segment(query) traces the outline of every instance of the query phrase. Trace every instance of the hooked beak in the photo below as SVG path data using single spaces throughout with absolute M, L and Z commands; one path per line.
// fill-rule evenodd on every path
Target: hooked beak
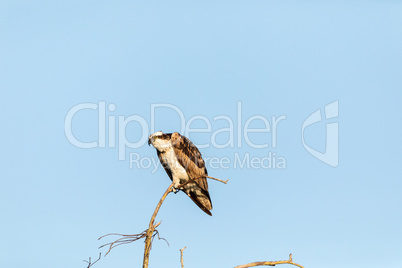
M 148 144 L 150 147 L 151 142 L 151 138 L 149 138 L 148 140 Z

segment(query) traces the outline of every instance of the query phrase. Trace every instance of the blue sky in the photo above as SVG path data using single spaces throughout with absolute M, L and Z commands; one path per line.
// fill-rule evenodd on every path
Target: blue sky
M 229 267 L 253 261 L 286 259 L 291 252 L 295 261 L 307 267 L 401 266 L 402 188 L 400 162 L 402 128 L 400 108 L 402 97 L 402 4 L 396 1 L 276 1 L 147 1 L 0 1 L 0 93 L 2 129 L 0 143 L 1 166 L 0 209 L 3 218 L 0 233 L 0 267 L 87 267 L 82 260 L 99 256 L 99 236 L 113 232 L 132 234 L 145 230 L 153 210 L 170 181 L 162 169 L 134 165 L 130 168 L 129 154 L 140 156 L 144 165 L 156 157 L 155 150 L 143 143 L 137 148 L 124 147 L 126 160 L 119 160 L 121 136 L 133 144 L 150 133 L 152 104 L 170 104 L 183 114 L 186 123 L 195 118 L 189 127 L 206 129 L 211 124 L 210 131 L 191 133 L 190 138 L 196 145 L 210 143 L 213 133 L 229 126 L 226 120 L 213 120 L 222 115 L 233 120 L 234 146 L 201 148 L 205 158 L 228 158 L 230 163 L 220 168 L 207 167 L 211 176 L 231 181 L 226 185 L 213 181 L 208 182 L 214 210 L 211 218 L 197 208 L 183 193 L 168 196 L 157 218 L 163 222 L 158 231 L 170 243 L 155 240 L 149 267 L 179 267 L 179 248 L 187 246 L 184 255 L 185 267 Z M 83 142 L 99 142 L 99 111 L 102 104 L 116 108 L 104 111 L 107 132 L 115 119 L 115 146 L 110 145 L 108 131 L 104 148 L 81 149 L 73 145 L 66 136 L 65 119 L 70 110 L 80 104 L 93 105 L 97 110 L 84 109 L 76 113 L 70 125 L 75 138 Z M 305 129 L 305 143 L 316 151 L 324 152 L 326 141 L 328 124 L 338 124 L 338 165 L 333 167 L 312 156 L 302 145 L 302 123 L 319 108 L 323 120 Z M 141 267 L 144 243 L 135 242 L 115 249 L 93 267 Z M 276 147 L 272 142 L 274 133 L 252 133 L 247 137 L 255 144 L 268 144 L 267 148 L 254 148 L 246 142 L 244 131 L 246 121 L 254 116 L 265 118 L 272 127 L 272 117 L 286 116 L 276 128 Z M 171 108 L 159 107 L 154 112 L 155 131 L 173 132 L 182 129 L 179 113 Z M 285 161 L 285 168 L 234 166 L 236 157 L 265 158 L 270 154 Z M 325 120 L 324 106 L 338 100 L 338 117 Z M 214 135 L 220 145 L 230 140 L 230 132 Z M 250 122 L 249 128 L 265 128 L 262 119 Z M 137 118 L 122 129 L 119 119 Z M 138 122 L 146 122 L 146 129 Z

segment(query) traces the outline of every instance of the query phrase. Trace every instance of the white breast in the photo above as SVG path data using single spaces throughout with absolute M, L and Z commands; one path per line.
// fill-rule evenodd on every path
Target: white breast
M 177 159 L 176 155 L 174 152 L 173 148 L 169 148 L 163 153 L 162 158 L 164 163 L 168 166 L 172 173 L 173 181 L 177 187 L 180 183 L 180 180 L 188 181 L 188 176 L 186 170 L 182 167 Z

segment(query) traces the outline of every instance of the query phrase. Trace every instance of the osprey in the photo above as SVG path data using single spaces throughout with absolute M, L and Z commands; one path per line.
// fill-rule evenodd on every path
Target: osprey
M 208 186 L 206 177 L 208 174 L 205 164 L 197 147 L 187 138 L 176 132 L 172 133 L 164 133 L 160 131 L 149 136 L 148 145 L 152 144 L 157 151 L 158 157 L 167 174 L 173 182 L 175 192 L 181 190 L 187 194 L 197 206 L 201 208 L 206 213 L 212 217 L 211 211 L 212 207 L 210 196 L 208 190 Z M 178 189 L 179 185 L 187 182 L 190 180 L 195 180 L 188 183 Z

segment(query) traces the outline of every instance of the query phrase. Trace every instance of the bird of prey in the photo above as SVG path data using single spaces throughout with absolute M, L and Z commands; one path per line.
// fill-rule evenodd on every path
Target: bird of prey
M 159 131 L 149 136 L 148 145 L 152 144 L 157 151 L 158 157 L 167 174 L 173 182 L 175 192 L 181 190 L 187 194 L 197 206 L 203 210 L 207 214 L 211 216 L 212 204 L 208 190 L 208 186 L 206 177 L 208 174 L 205 164 L 197 147 L 187 138 L 176 132 L 172 133 L 164 133 Z M 187 182 L 190 180 L 194 180 L 184 185 L 178 189 L 179 185 Z

